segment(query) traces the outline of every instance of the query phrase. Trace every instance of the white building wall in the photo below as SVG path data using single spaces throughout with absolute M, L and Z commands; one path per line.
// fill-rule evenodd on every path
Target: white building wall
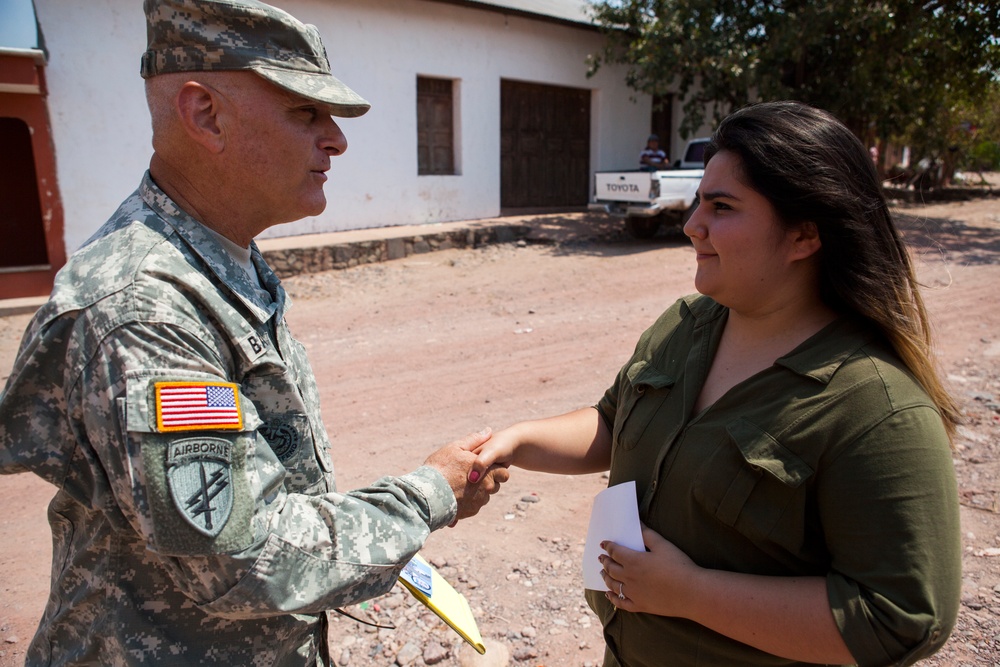
M 348 152 L 334 159 L 326 189 L 329 204 L 323 215 L 270 229 L 261 236 L 282 236 L 363 228 L 493 217 L 500 213 L 500 81 L 507 79 L 592 90 L 591 170 L 633 168 L 650 126 L 650 99 L 626 89 L 622 70 L 605 66 L 593 79 L 586 76 L 586 56 L 599 50 L 603 39 L 596 31 L 450 4 L 420 0 L 278 0 L 274 3 L 306 22 L 317 24 L 324 39 L 334 74 L 371 102 L 372 110 L 361 118 L 340 120 L 349 143 Z M 151 153 L 149 120 L 138 70 L 145 43 L 145 24 L 139 0 L 34 0 L 50 56 L 46 74 L 60 188 L 65 211 L 67 251 L 78 248 L 137 185 Z M 455 79 L 457 176 L 417 176 L 416 79 L 418 75 Z

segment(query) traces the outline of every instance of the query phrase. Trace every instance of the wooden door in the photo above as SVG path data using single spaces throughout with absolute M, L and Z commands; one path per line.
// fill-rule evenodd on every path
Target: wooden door
M 573 207 L 586 205 L 589 197 L 590 90 L 509 81 L 501 81 L 501 208 Z
M 669 157 L 672 153 L 672 138 L 673 134 L 672 123 L 672 110 L 674 98 L 673 94 L 653 96 L 652 102 L 651 123 L 650 129 L 652 134 L 657 134 L 659 138 L 659 146 Z

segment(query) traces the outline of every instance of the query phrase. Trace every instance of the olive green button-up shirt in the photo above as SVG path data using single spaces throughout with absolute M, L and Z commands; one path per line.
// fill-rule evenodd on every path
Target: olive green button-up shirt
M 892 351 L 871 329 L 847 317 L 834 322 L 763 371 L 738 384 L 701 414 L 691 414 L 725 325 L 728 310 L 704 296 L 682 298 L 642 335 L 633 354 L 596 408 L 614 435 L 609 485 L 635 480 L 642 521 L 681 549 L 702 567 L 772 576 L 825 576 L 830 605 L 845 642 L 860 665 L 908 665 L 942 647 L 955 623 L 960 599 L 961 559 L 958 500 L 948 436 L 935 406 Z M 761 652 L 687 620 L 618 611 L 600 594 L 589 590 L 588 599 L 603 622 L 607 644 L 606 666 L 787 665 L 796 663 Z

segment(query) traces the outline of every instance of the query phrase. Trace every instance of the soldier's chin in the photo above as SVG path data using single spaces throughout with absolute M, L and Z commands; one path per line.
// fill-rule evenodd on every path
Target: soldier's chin
M 313 217 L 322 214 L 328 204 L 324 193 L 320 190 L 317 196 L 311 197 L 308 201 L 304 202 L 300 216 L 295 219 L 301 219 L 307 217 Z

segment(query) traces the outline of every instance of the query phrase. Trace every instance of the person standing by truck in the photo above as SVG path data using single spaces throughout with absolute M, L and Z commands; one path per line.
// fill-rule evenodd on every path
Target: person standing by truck
M 646 146 L 640 154 L 640 169 L 647 171 L 656 171 L 668 168 L 668 159 L 666 153 L 659 146 L 659 138 L 657 134 L 652 134 L 648 137 Z

